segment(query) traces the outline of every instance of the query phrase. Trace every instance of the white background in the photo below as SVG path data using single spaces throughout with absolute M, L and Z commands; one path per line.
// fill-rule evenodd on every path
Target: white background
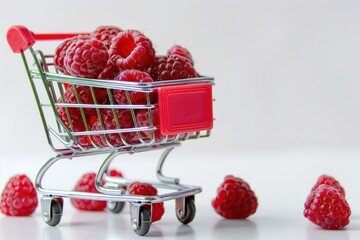
M 25 173 L 34 179 L 43 162 L 54 154 L 47 145 L 38 113 L 20 56 L 12 53 L 5 39 L 7 29 L 14 24 L 24 25 L 35 32 L 90 32 L 100 25 L 116 25 L 124 29 L 134 28 L 143 31 L 153 42 L 158 54 L 163 54 L 174 44 L 182 45 L 190 50 L 195 60 L 195 66 L 201 74 L 216 77 L 214 112 L 216 120 L 211 138 L 186 143 L 174 153 L 173 165 L 169 164 L 168 171 L 183 178 L 185 182 L 202 185 L 204 191 L 199 197 L 197 207 L 205 213 L 197 215 L 192 229 L 197 237 L 216 232 L 215 237 L 245 234 L 246 238 L 263 239 L 267 236 L 279 238 L 272 230 L 291 229 L 284 233 L 284 239 L 295 236 L 301 239 L 325 239 L 332 236 L 336 239 L 357 239 L 360 235 L 360 214 L 358 182 L 360 147 L 360 27 L 360 2 L 355 0 L 343 1 L 302 1 L 298 0 L 282 1 L 145 1 L 34 1 L 9 1 L 0 8 L 0 65 L 2 81 L 0 129 L 0 186 L 4 186 L 9 177 L 18 173 Z M 331 174 L 338 178 L 349 193 L 353 211 L 352 222 L 347 231 L 336 232 L 318 231 L 302 217 L 302 205 L 309 189 L 321 173 Z M 254 189 L 261 203 L 258 211 L 243 232 L 235 233 L 233 223 L 221 224 L 221 219 L 213 213 L 209 205 L 218 185 L 226 174 L 234 174 L 247 180 Z M 97 168 L 102 158 L 98 156 L 93 159 L 65 163 L 62 170 L 54 172 L 47 180 L 58 186 L 72 187 L 80 174 Z M 145 161 L 142 156 L 133 156 L 134 161 L 116 162 L 128 177 L 153 177 L 153 171 L 146 170 L 156 165 L 156 154 L 150 154 Z M 37 214 L 33 218 L 22 220 L 0 217 L 1 232 L 25 221 L 37 221 L 40 229 L 33 239 L 39 239 L 39 235 L 55 230 L 43 231 L 44 226 Z M 172 215 L 159 224 L 158 230 L 164 238 L 175 235 L 167 231 L 167 221 L 176 223 Z M 80 226 L 75 225 L 69 230 L 61 229 L 63 239 L 71 239 L 69 234 Z M 108 227 L 100 228 L 105 236 L 113 236 Z M 71 224 L 71 219 L 64 216 L 65 226 Z M 182 234 L 184 238 L 195 239 L 191 234 Z M 279 214 L 278 221 L 269 221 Z M 69 208 L 69 215 L 76 214 Z M 185 166 L 184 171 L 176 171 Z

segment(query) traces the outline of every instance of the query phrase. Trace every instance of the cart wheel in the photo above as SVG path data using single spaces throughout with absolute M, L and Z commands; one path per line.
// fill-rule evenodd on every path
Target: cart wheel
M 51 203 L 50 210 L 50 214 L 48 218 L 45 222 L 49 225 L 52 226 L 56 226 L 61 221 L 62 213 L 63 199 L 61 198 L 54 198 L 53 200 L 52 198 L 50 205 Z
M 134 232 L 140 236 L 145 236 L 143 235 L 147 234 L 150 229 L 151 221 L 151 215 L 149 210 L 145 208 L 142 208 L 140 213 L 140 217 L 138 227 L 135 222 L 134 224 L 133 222 L 133 228 Z
M 185 210 L 184 208 L 185 213 L 182 217 L 178 211 L 176 211 L 176 215 L 178 219 L 181 223 L 186 224 L 190 223 L 194 218 L 196 213 L 196 209 L 194 200 L 195 199 L 187 197 L 189 198 L 185 198 Z
M 125 202 L 108 201 L 107 204 L 107 209 L 113 213 L 117 213 L 116 214 L 121 212 L 124 208 Z

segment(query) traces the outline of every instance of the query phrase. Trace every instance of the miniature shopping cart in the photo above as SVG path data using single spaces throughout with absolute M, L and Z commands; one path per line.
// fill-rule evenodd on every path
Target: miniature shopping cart
M 125 201 L 130 203 L 131 224 L 134 231 L 139 235 L 144 235 L 149 231 L 151 223 L 152 204 L 175 199 L 176 215 L 180 222 L 187 224 L 193 220 L 196 210 L 194 200 L 194 195 L 201 192 L 201 187 L 181 184 L 179 179 L 167 177 L 162 174 L 162 167 L 169 153 L 183 141 L 208 137 L 213 126 L 212 95 L 213 78 L 203 77 L 166 81 L 143 82 L 139 83 L 99 79 L 89 79 L 70 76 L 59 73 L 54 64 L 54 55 L 48 55 L 40 50 L 34 50 L 33 46 L 36 41 L 49 40 L 62 40 L 78 34 L 36 34 L 22 26 L 12 26 L 7 33 L 7 40 L 14 53 L 20 53 L 31 85 L 43 125 L 48 143 L 56 155 L 48 160 L 39 171 L 35 181 L 36 190 L 42 195 L 41 202 L 42 219 L 49 225 L 54 226 L 60 222 L 63 210 L 63 198 L 73 198 L 99 200 L 107 201 L 109 210 L 115 213 L 122 211 Z M 46 189 L 42 186 L 42 180 L 46 172 L 59 160 L 95 155 L 98 154 L 108 154 L 100 167 L 96 176 L 96 187 L 100 193 L 91 193 L 68 190 Z M 160 189 L 169 190 L 165 193 L 154 196 L 136 196 L 127 194 L 125 190 L 134 180 L 110 176 L 108 170 L 113 160 L 120 154 L 130 154 L 149 151 L 158 150 L 163 150 L 156 169 L 156 175 L 159 181 L 150 183 Z M 72 125 L 68 126 L 60 119 L 57 108 L 64 108 L 70 123 L 71 109 L 77 109 L 81 114 L 85 126 L 88 120 L 84 116 L 84 110 L 89 109 L 95 110 L 99 118 L 102 110 L 111 110 L 117 120 L 116 113 L 118 109 L 125 109 L 131 112 L 133 127 L 129 128 L 121 127 L 118 122 L 115 129 L 108 129 L 101 124 L 102 128 L 95 130 L 87 128 L 83 131 L 75 131 Z M 93 104 L 85 104 L 80 101 L 76 86 L 83 86 L 90 89 L 93 97 Z M 65 88 L 72 84 L 78 103 L 67 103 L 63 101 Z M 112 94 L 113 90 L 121 90 L 125 92 L 128 100 L 128 104 L 115 104 Z M 131 104 L 129 92 L 140 92 L 146 96 L 146 104 Z M 95 89 L 104 89 L 109 97 L 109 102 L 102 104 L 97 103 L 94 93 Z M 138 110 L 146 110 L 150 124 L 147 126 L 140 126 L 135 115 Z M 158 108 L 160 121 L 159 125 L 154 125 L 151 113 L 153 108 Z M 115 134 L 119 135 L 122 144 L 114 145 L 108 138 Z M 102 136 L 107 144 L 98 144 L 92 140 L 94 136 Z M 130 133 L 135 135 L 133 140 L 129 141 L 123 136 Z M 154 104 L 150 99 L 154 93 L 159 100 Z M 164 138 L 156 138 L 155 133 L 160 131 Z

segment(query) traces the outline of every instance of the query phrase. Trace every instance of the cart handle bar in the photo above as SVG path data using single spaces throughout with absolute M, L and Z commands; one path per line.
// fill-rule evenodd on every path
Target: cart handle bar
M 90 33 L 35 33 L 31 31 L 24 26 L 20 25 L 16 25 L 11 27 L 10 27 L 7 32 L 7 40 L 13 52 L 16 53 L 24 52 L 26 50 L 30 47 L 34 45 L 36 41 L 53 40 L 62 40 L 64 39 L 73 37 L 80 34 L 87 35 Z

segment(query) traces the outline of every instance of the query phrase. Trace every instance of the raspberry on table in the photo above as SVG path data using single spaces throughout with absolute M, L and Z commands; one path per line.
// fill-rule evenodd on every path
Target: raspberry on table
M 107 205 L 106 201 L 93 200 L 89 199 L 83 199 L 71 198 L 71 202 L 75 208 L 80 209 L 78 210 L 93 211 L 101 211 L 105 209 Z M 98 191 L 95 186 L 96 174 L 97 173 L 87 173 L 83 175 L 79 181 L 77 183 L 74 190 L 76 191 L 83 192 L 98 193 Z
M 105 44 L 105 45 L 108 49 L 110 47 L 111 41 L 113 38 L 117 36 L 117 34 L 123 31 L 121 28 L 114 26 L 99 26 L 95 31 L 90 34 L 90 36 L 95 38 Z
M 193 58 L 189 50 L 179 45 L 174 45 L 167 51 L 167 55 L 179 55 L 183 57 L 188 58 L 191 62 L 192 65 L 194 65 Z
M 75 39 L 67 48 L 66 53 L 64 57 L 64 65 L 66 70 L 70 75 L 78 77 L 87 78 L 92 78 L 96 79 L 106 66 L 109 59 L 108 49 L 103 43 L 99 41 L 94 38 L 88 37 L 90 38 Z
M 227 175 L 224 179 L 217 191 L 217 196 L 213 199 L 212 204 L 213 208 L 218 214 L 227 219 L 244 219 L 255 213 L 257 209 L 258 204 L 256 195 L 251 189 L 248 183 L 242 179 L 231 175 Z
M 147 104 L 147 98 L 146 93 L 137 91 L 128 91 L 131 103 L 128 100 L 126 95 L 126 91 L 122 90 L 114 90 L 113 93 L 114 93 L 114 97 L 117 103 L 120 104 L 124 105 L 131 104 Z M 153 80 L 148 73 L 139 70 L 133 69 L 128 69 L 121 72 L 120 73 L 115 79 L 115 80 L 132 82 L 143 82 L 141 83 L 149 82 L 153 82 Z M 149 97 L 151 97 L 152 93 L 150 93 Z
M 341 192 L 340 192 L 335 188 L 331 186 L 325 184 L 321 184 L 309 195 L 304 205 L 304 216 L 313 223 L 319 226 L 324 229 L 340 229 L 348 225 L 350 221 L 351 210 L 349 205 Z
M 157 196 L 158 194 L 157 190 L 153 185 L 149 183 L 134 182 L 129 185 L 128 190 L 128 194 L 132 195 L 147 196 Z M 152 222 L 159 221 L 162 217 L 165 211 L 164 209 L 164 205 L 163 201 L 158 203 L 153 203 L 152 206 Z
M 1 196 L 0 209 L 2 213 L 8 216 L 27 216 L 32 214 L 35 210 L 38 204 L 38 200 L 36 191 L 34 186 L 31 180 L 24 174 L 20 174 L 10 178 L 6 184 Z
M 134 122 L 130 110 L 118 109 L 114 110 L 117 118 L 116 122 L 114 114 L 111 109 L 108 109 L 101 111 L 101 123 L 99 118 L 96 120 L 92 127 L 92 131 L 108 130 L 123 129 L 129 129 L 134 128 Z M 97 134 L 91 136 L 92 141 L 97 145 L 103 147 L 110 147 L 109 143 L 110 144 L 115 147 L 121 146 L 125 144 L 123 140 L 127 143 L 129 143 L 135 138 L 136 133 L 131 131 L 124 133 Z M 119 129 L 117 126 L 117 121 L 119 125 Z
M 199 75 L 192 64 L 191 60 L 185 57 L 176 54 L 174 55 L 162 56 L 160 55 L 156 57 L 151 67 L 146 70 L 155 81 L 164 80 L 171 80 L 191 78 L 198 77 Z
M 338 180 L 337 181 L 334 177 L 327 175 L 321 175 L 317 180 L 316 184 L 313 187 L 311 191 L 311 192 L 317 189 L 317 187 L 321 185 L 322 184 L 328 185 L 334 187 L 336 189 L 345 197 L 345 191 L 343 187 L 341 185 Z
M 116 65 L 120 70 L 131 69 L 145 70 L 151 65 L 154 59 L 155 55 L 155 51 L 152 44 L 151 40 L 138 30 L 134 30 L 130 29 L 119 33 L 114 39 L 113 37 L 109 50 L 110 59 L 114 65 Z
M 108 172 L 109 176 L 114 177 L 118 177 L 122 178 L 123 177 L 123 173 L 115 169 L 110 169 Z

